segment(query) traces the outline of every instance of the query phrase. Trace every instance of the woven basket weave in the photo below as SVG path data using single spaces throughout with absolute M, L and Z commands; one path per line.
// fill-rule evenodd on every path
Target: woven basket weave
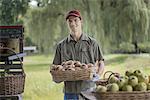
M 23 73 L 19 73 L 21 74 L 16 74 L 9 76 L 0 77 L 0 95 L 15 95 L 23 93 L 24 91 L 25 76 L 25 74 Z
M 145 92 L 139 91 L 128 92 L 122 91 L 121 91 L 114 93 L 110 92 L 102 93 L 97 93 L 95 94 L 98 99 L 99 100 L 150 100 L 150 91 Z
M 93 72 L 89 69 L 82 69 L 80 70 L 74 70 L 76 71 L 69 70 L 63 71 L 61 70 L 51 71 L 51 74 L 54 81 L 70 81 L 85 80 L 91 80 L 93 76 Z

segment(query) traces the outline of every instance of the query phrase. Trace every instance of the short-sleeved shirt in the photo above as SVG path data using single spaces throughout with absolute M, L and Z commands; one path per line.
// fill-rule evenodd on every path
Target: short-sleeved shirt
M 53 64 L 59 65 L 60 64 L 65 61 L 72 60 L 77 61 L 81 61 L 79 62 L 87 64 L 90 63 L 95 64 L 96 60 L 103 60 L 103 57 L 102 52 L 98 44 L 95 39 L 94 39 L 90 37 L 83 33 L 78 41 L 75 41 L 71 35 L 67 35 L 69 36 L 57 44 L 57 47 L 55 55 L 53 62 Z M 77 94 L 81 92 L 81 91 L 85 91 L 90 88 L 95 87 L 95 83 L 91 81 L 65 81 L 64 84 L 64 92 L 67 93 L 75 93 Z

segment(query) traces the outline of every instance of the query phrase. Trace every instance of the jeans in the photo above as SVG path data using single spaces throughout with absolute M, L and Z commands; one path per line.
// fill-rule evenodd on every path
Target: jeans
M 69 93 L 65 93 L 64 96 L 64 100 L 79 100 L 79 98 L 77 94 Z
M 83 97 L 82 98 L 80 94 L 69 93 L 65 93 L 64 96 L 64 100 L 90 100 L 88 99 L 87 99 Z M 91 80 L 87 80 L 90 81 L 96 82 L 95 81 L 99 80 L 99 75 L 95 73 L 93 76 L 93 79 Z M 85 91 L 90 91 L 88 92 L 93 91 L 94 88 L 91 88 Z

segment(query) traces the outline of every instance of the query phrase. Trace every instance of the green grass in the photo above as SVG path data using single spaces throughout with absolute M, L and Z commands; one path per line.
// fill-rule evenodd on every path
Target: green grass
M 150 73 L 150 55 L 125 55 L 120 54 L 116 55 L 107 55 L 106 58 L 105 65 L 106 63 L 105 71 L 112 70 L 110 71 L 118 72 L 123 74 L 126 70 L 131 70 L 129 69 L 133 70 L 138 69 L 143 70 L 146 74 L 150 74 L 149 71 Z
M 23 94 L 23 96 L 24 100 L 63 100 L 63 83 L 59 84 L 54 83 L 49 72 L 49 66 L 52 62 L 53 57 L 51 56 L 38 55 L 36 56 L 26 56 L 24 60 L 24 67 L 26 75 L 25 90 Z M 143 55 L 130 55 L 114 54 L 112 55 L 106 55 L 104 56 L 105 60 L 106 68 L 105 66 L 105 71 L 110 71 L 121 73 L 123 74 L 127 69 L 133 69 L 133 70 L 137 69 L 141 69 L 146 73 L 150 75 L 150 55 L 147 54 Z
M 63 84 L 57 84 L 53 82 L 49 72 L 49 66 L 52 60 L 52 59 L 49 55 L 48 57 L 41 55 L 43 56 L 29 56 L 25 57 L 24 62 L 24 67 L 26 74 L 25 90 L 23 96 L 24 100 L 61 100 L 63 99 L 63 95 L 62 90 Z

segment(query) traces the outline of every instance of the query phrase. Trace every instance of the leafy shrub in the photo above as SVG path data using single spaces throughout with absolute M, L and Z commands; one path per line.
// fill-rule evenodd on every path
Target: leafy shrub
M 140 52 L 145 53 L 150 53 L 150 42 L 147 42 L 143 43 L 138 43 L 138 47 L 140 51 Z
M 118 49 L 120 53 L 131 53 L 135 52 L 135 46 L 133 44 L 126 42 L 124 42 L 119 45 L 119 49 Z

